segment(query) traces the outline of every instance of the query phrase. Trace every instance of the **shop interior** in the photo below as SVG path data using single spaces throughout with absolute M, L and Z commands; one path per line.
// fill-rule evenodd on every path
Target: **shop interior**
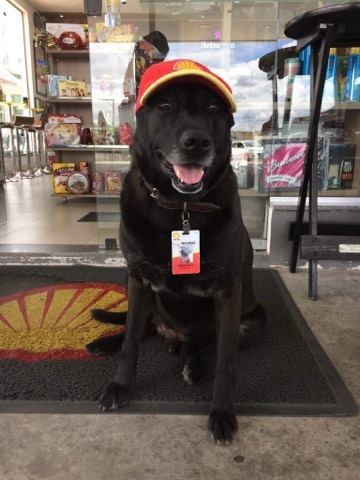
M 284 37 L 284 26 L 289 19 L 307 10 L 336 2 L 300 1 L 219 1 L 157 2 L 138 0 L 93 2 L 101 5 L 98 11 L 85 11 L 83 1 L 1 0 L 1 25 L 0 108 L 1 156 L 0 187 L 0 248 L 23 251 L 30 245 L 44 251 L 51 245 L 75 245 L 84 250 L 117 247 L 119 199 L 122 179 L 131 163 L 129 149 L 135 127 L 133 104 L 138 73 L 154 61 L 177 58 L 190 58 L 208 65 L 232 86 L 238 107 L 232 132 L 232 165 L 237 176 L 244 220 L 256 250 L 265 250 L 269 229 L 269 204 L 274 197 L 296 202 L 301 181 L 309 114 L 309 96 L 310 66 L 308 50 L 296 53 L 294 40 Z M 344 48 L 331 51 L 319 124 L 318 171 L 320 197 L 350 201 L 360 195 L 359 61 L 360 52 L 355 48 Z M 155 30 L 162 33 L 169 51 L 164 54 L 162 42 L 151 35 Z

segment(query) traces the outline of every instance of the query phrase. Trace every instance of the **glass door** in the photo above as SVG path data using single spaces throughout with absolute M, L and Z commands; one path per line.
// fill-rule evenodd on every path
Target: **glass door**
M 130 162 L 129 149 L 135 126 L 133 109 L 136 92 L 136 84 L 143 70 L 154 62 L 182 58 L 195 60 L 206 65 L 230 84 L 233 90 L 238 106 L 232 131 L 232 164 L 237 176 L 244 220 L 256 249 L 265 248 L 268 193 L 262 186 L 259 176 L 263 148 L 260 135 L 273 114 L 272 89 L 266 73 L 259 68 L 259 58 L 277 49 L 278 44 L 287 43 L 277 39 L 277 26 L 278 6 L 276 1 L 233 2 L 229 1 L 214 2 L 196 1 L 172 3 L 145 1 L 123 3 L 117 0 L 109 0 L 104 3 L 105 10 L 102 17 L 88 17 L 90 45 L 90 54 L 95 154 L 95 170 L 92 174 L 93 188 L 97 195 L 98 223 L 98 240 L 100 245 L 118 238 L 118 224 L 104 221 L 114 219 L 118 211 L 118 197 L 123 176 Z

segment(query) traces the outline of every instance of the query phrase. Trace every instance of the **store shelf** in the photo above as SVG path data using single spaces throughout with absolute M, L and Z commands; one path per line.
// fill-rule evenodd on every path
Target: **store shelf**
M 68 50 L 52 49 L 48 48 L 47 50 L 46 48 L 46 54 L 51 56 L 55 58 L 60 58 L 73 57 L 80 58 L 78 57 L 88 58 L 89 56 L 89 50 Z
M 59 194 L 55 193 L 52 193 L 51 196 L 56 197 L 69 199 L 67 198 L 103 198 L 118 199 L 120 196 L 120 194 L 115 195 L 109 194 L 97 194 L 93 193 L 83 194 L 63 193 Z
M 268 192 L 260 192 L 256 191 L 253 189 L 240 189 L 242 188 L 238 189 L 240 195 L 240 199 L 242 197 L 266 197 L 270 196 Z
M 360 101 L 348 101 L 346 102 L 339 102 L 335 103 L 332 109 L 347 110 L 360 110 Z
M 90 104 L 92 101 L 92 97 L 48 97 L 47 96 L 46 101 L 50 103 L 65 104 Z
M 92 153 L 99 152 L 110 152 L 108 153 L 117 152 L 125 152 L 125 153 L 129 152 L 129 147 L 126 145 L 70 145 L 72 146 L 53 147 L 49 147 L 52 151 L 65 152 L 94 152 Z

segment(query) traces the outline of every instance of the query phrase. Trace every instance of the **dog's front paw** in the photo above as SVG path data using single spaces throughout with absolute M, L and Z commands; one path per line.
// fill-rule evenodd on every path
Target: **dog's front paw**
M 232 442 L 234 434 L 235 434 L 238 428 L 238 425 L 236 417 L 233 413 L 226 411 L 213 409 L 210 413 L 208 421 L 208 427 L 212 438 L 217 445 L 228 445 Z
M 121 385 L 116 382 L 111 382 L 107 387 L 104 393 L 101 397 L 99 401 L 99 410 L 103 412 L 123 407 L 129 402 L 131 392 L 130 388 Z

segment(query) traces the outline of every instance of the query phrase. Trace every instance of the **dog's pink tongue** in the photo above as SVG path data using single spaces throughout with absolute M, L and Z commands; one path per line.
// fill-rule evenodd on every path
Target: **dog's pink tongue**
M 202 167 L 198 165 L 194 164 L 184 164 L 180 165 L 174 165 L 174 170 L 178 178 L 184 183 L 190 185 L 199 183 L 204 175 L 204 171 Z

